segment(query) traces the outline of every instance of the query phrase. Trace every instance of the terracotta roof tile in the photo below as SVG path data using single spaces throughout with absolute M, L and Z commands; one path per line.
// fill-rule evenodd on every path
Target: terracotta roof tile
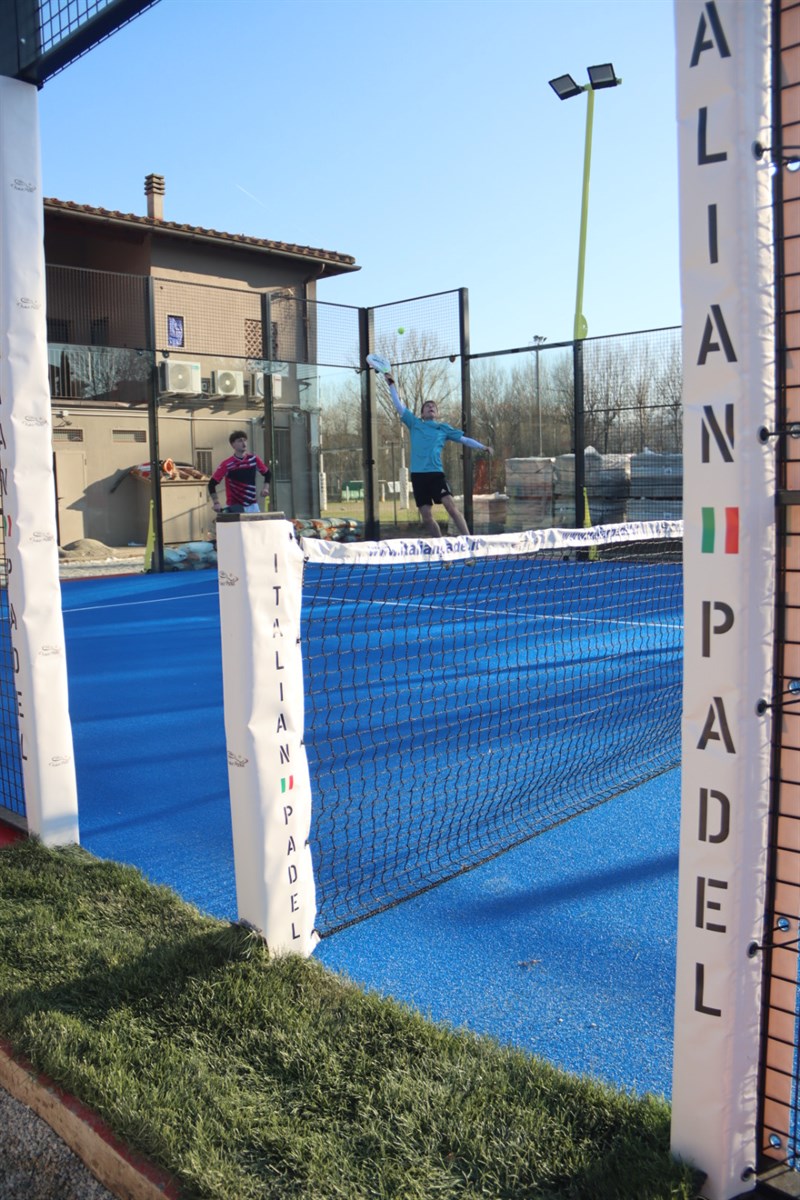
M 154 231 L 180 232 L 254 248 L 318 259 L 345 266 L 355 266 L 355 259 L 351 256 L 317 248 L 229 233 L 183 223 L 179 223 L 85 205 L 70 201 L 63 201 L 53 198 L 44 198 L 44 204 L 47 209 L 82 214 L 93 217 L 122 221 Z

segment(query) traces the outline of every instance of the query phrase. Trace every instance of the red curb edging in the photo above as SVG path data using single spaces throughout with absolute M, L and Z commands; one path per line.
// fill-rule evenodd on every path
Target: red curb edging
M 4 821 L 0 820 L 0 848 L 14 843 L 19 840 L 21 840 L 27 835 L 21 830 Z
M 121 1200 L 180 1200 L 181 1193 L 177 1181 L 167 1172 L 157 1167 L 125 1145 L 110 1129 L 104 1121 L 79 1100 L 64 1091 L 45 1075 L 37 1071 L 25 1057 L 15 1052 L 9 1043 L 0 1038 L 0 1085 L 17 1100 L 30 1108 L 43 1119 L 104 1186 Z M 0 819 L 0 849 L 27 837 L 24 831 Z
M 180 1188 L 175 1178 L 128 1147 L 111 1131 L 104 1121 L 79 1100 L 65 1092 L 45 1075 L 37 1071 L 27 1059 L 16 1053 L 8 1043 L 0 1038 L 0 1085 L 16 1099 L 29 1107 L 41 1117 L 83 1162 L 100 1183 L 122 1200 L 181 1200 Z

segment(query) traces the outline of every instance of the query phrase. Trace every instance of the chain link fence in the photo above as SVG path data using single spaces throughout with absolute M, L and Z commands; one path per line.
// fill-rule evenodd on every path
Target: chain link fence
M 368 309 L 307 299 L 299 287 L 267 291 L 158 277 L 152 279 L 60 267 L 48 267 L 48 329 L 56 463 L 60 476 L 60 544 L 91 539 L 127 546 L 147 541 L 151 500 L 164 551 L 159 565 L 181 566 L 181 545 L 214 539 L 205 490 L 210 472 L 227 454 L 230 431 L 244 428 L 253 449 L 272 466 L 272 506 L 286 513 L 304 534 L 348 540 L 413 535 L 422 531 L 410 488 L 408 435 L 395 413 L 383 384 L 364 368 L 366 354 L 374 350 L 391 360 L 405 403 L 417 414 L 426 398 L 437 401 L 440 418 L 495 449 L 491 458 L 448 443 L 443 462 L 450 487 L 476 533 L 680 517 L 682 496 L 681 334 L 675 327 L 580 342 L 582 403 L 577 403 L 575 343 L 538 344 L 477 356 L 469 354 L 467 294 L 459 290 L 412 298 Z M 178 466 L 181 478 L 162 478 L 160 490 L 151 487 L 166 460 Z M 139 470 L 136 487 L 120 483 L 120 472 Z
M 410 486 L 408 434 L 392 407 L 384 382 L 364 366 L 367 353 L 375 351 L 391 359 L 404 402 L 418 414 L 425 400 L 436 400 L 440 418 L 495 449 L 492 457 L 447 444 L 443 461 L 451 489 L 475 533 L 680 516 L 682 491 L 680 331 L 673 328 L 581 342 L 583 404 L 576 403 L 575 346 L 570 342 L 470 356 L 466 291 L 456 290 L 366 309 L 309 300 L 298 288 L 264 292 L 247 287 L 49 266 L 47 271 L 49 379 L 53 406 L 53 455 L 62 575 L 169 569 L 182 570 L 215 565 L 214 530 L 207 489 L 213 468 L 230 453 L 229 435 L 240 428 L 272 471 L 271 507 L 288 515 L 301 534 L 344 541 L 422 534 Z M 24 814 L 8 604 L 3 578 L 0 584 L 0 807 L 10 814 Z M 576 483 L 575 446 L 581 446 L 585 497 Z
M 470 362 L 473 436 L 495 448 L 493 460 L 480 460 L 476 469 L 474 507 L 476 532 L 518 531 L 529 528 L 680 518 L 682 509 L 681 329 L 672 328 L 587 340 L 583 344 L 583 406 L 577 406 L 574 343 L 538 345 L 474 357 Z M 582 445 L 585 498 L 575 498 L 575 445 Z

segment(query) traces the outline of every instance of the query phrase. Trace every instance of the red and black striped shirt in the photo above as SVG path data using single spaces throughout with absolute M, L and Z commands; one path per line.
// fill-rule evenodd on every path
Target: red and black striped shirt
M 208 489 L 212 497 L 216 494 L 217 484 L 225 480 L 226 506 L 254 504 L 257 500 L 256 485 L 256 474 L 260 473 L 264 478 L 265 483 L 270 481 L 270 468 L 256 454 L 247 452 L 241 457 L 233 455 L 221 462 L 210 479 Z

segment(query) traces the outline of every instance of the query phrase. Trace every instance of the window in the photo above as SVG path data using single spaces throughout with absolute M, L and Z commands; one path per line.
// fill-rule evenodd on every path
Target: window
M 68 319 L 64 318 L 47 316 L 46 320 L 47 328 L 47 339 L 49 343 L 58 344 L 66 344 L 70 342 L 70 323 Z
M 123 442 L 146 443 L 147 439 L 147 434 L 145 430 L 129 429 L 112 429 L 112 440 L 115 442 Z
M 185 346 L 185 333 L 184 320 L 183 316 L 171 315 L 167 315 L 167 343 L 169 347 L 182 348 Z
M 90 329 L 91 345 L 96 346 L 105 347 L 109 346 L 109 317 L 92 318 Z
M 208 448 L 196 448 L 195 453 L 195 463 L 196 469 L 209 476 L 213 473 L 212 449 Z
M 84 441 L 84 429 L 68 428 L 61 428 L 55 428 L 52 433 L 52 438 L 54 442 L 66 442 L 79 443 Z
M 291 448 L 290 433 L 288 429 L 275 429 L 274 434 L 274 457 L 273 466 L 275 481 L 288 482 L 291 478 L 290 472 Z

